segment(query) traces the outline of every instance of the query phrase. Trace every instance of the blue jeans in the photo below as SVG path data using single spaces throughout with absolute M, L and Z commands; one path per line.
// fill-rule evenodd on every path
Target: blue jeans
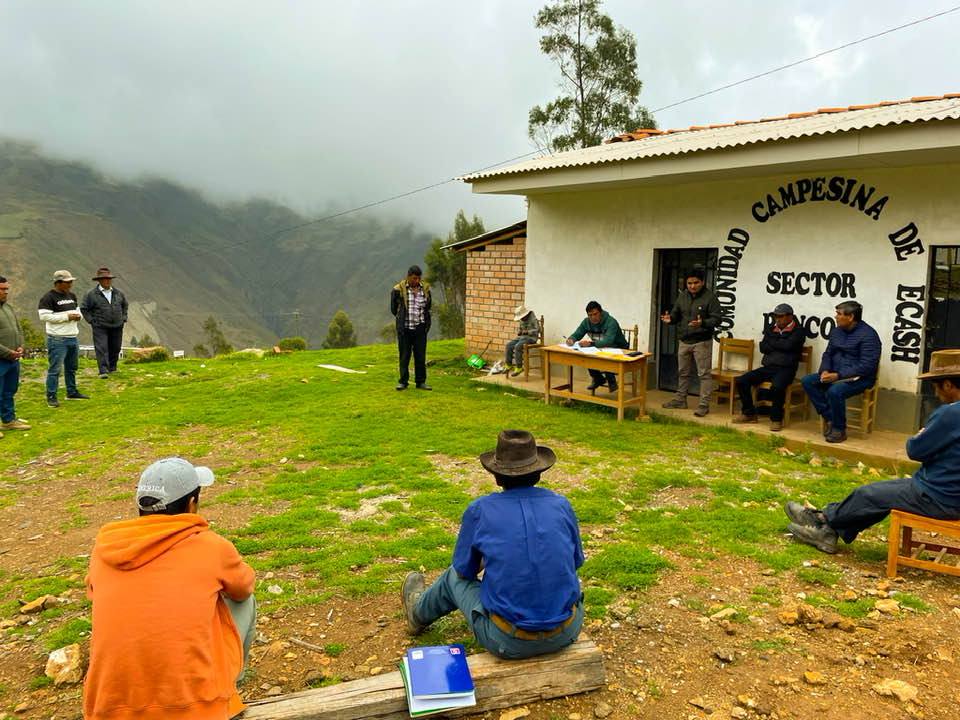
M 9 360 L 0 358 L 0 422 L 10 422 L 17 418 L 14 404 L 14 396 L 18 389 L 20 364 L 18 360 Z
M 47 347 L 49 367 L 46 379 L 46 393 L 51 394 L 57 394 L 59 377 L 62 367 L 68 395 L 77 393 L 76 374 L 78 363 L 79 345 L 76 337 L 62 337 L 47 335 Z
M 847 398 L 860 394 L 874 385 L 877 378 L 873 377 L 843 382 L 821 383 L 819 373 L 812 373 L 801 378 L 801 382 L 817 413 L 830 423 L 832 428 L 839 431 L 846 430 L 846 407 L 845 402 Z
M 462 612 L 479 644 L 496 656 L 507 659 L 519 659 L 553 652 L 559 650 L 575 641 L 583 624 L 583 601 L 578 602 L 573 621 L 558 633 L 548 638 L 536 639 L 522 639 L 514 637 L 500 629 L 491 619 L 488 610 L 483 607 L 480 598 L 480 581 L 461 579 L 451 565 L 421 596 L 416 607 L 415 614 L 422 623 L 428 624 L 458 609 Z

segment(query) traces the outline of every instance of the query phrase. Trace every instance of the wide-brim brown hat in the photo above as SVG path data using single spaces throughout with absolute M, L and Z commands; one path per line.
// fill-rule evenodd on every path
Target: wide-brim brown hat
M 549 447 L 538 446 L 532 434 L 521 430 L 504 430 L 499 433 L 495 450 L 482 453 L 479 459 L 484 468 L 492 473 L 507 476 L 516 476 L 545 471 L 556 463 L 556 455 Z
M 514 313 L 514 321 L 519 321 L 528 315 L 531 311 L 524 305 L 520 305 L 515 308 Z
M 918 379 L 956 379 L 960 378 L 960 363 L 932 368 L 927 372 L 917 376 Z
M 116 276 L 111 273 L 109 269 L 110 268 L 102 267 L 97 270 L 96 275 L 91 280 L 110 279 L 114 279 Z

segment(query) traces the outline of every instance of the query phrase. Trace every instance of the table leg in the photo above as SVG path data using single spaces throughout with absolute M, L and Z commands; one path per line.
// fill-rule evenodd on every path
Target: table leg
M 542 373 L 544 380 L 544 398 L 545 404 L 549 405 L 550 401 L 551 377 L 551 365 L 548 351 L 544 348 L 541 352 L 541 360 L 543 364 Z
M 617 420 L 622 422 L 624 415 L 625 376 L 624 367 L 621 363 L 618 367 L 618 379 L 617 402 Z

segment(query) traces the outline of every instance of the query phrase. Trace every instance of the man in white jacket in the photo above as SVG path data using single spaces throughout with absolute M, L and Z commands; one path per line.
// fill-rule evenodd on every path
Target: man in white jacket
M 78 321 L 82 318 L 77 297 L 71 290 L 74 278 L 68 270 L 59 270 L 54 273 L 52 290 L 48 291 L 38 302 L 39 319 L 44 322 L 47 336 L 48 370 L 46 381 L 47 404 L 51 407 L 59 407 L 57 395 L 60 371 L 63 370 L 68 399 L 90 399 L 78 391 L 76 383 L 79 349 L 77 337 L 79 332 Z

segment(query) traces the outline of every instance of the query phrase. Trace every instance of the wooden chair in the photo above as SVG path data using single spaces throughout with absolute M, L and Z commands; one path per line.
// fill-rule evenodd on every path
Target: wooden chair
M 869 388 L 859 395 L 849 398 L 846 405 L 847 419 L 847 427 L 857 429 L 864 435 L 871 433 L 875 424 L 877 409 L 878 387 L 876 383 L 873 387 Z
M 629 350 L 634 353 L 638 348 L 638 325 L 636 324 L 631 328 L 623 329 L 623 334 L 629 345 Z
M 529 381 L 529 374 L 531 367 L 531 362 L 535 356 L 539 362 L 537 366 L 543 376 L 543 359 L 542 354 L 539 350 L 543 347 L 545 334 L 544 317 L 542 314 L 539 318 L 539 334 L 536 343 L 528 343 L 523 346 L 523 354 L 524 360 L 523 364 L 524 372 L 524 381 Z
M 947 554 L 960 555 L 960 547 L 927 541 L 920 541 L 913 539 L 913 529 L 923 530 L 934 534 L 939 541 L 944 536 L 960 540 L 960 521 L 940 520 L 926 517 L 898 510 L 891 510 L 888 539 L 887 574 L 891 578 L 897 576 L 897 565 L 916 567 L 942 573 L 960 576 L 960 566 L 943 562 Z M 927 560 L 919 558 L 925 552 L 936 553 L 932 559 Z
M 623 334 L 629 345 L 626 351 L 631 352 L 636 352 L 638 345 L 638 325 L 636 324 L 631 328 L 622 329 Z M 630 375 L 625 378 L 625 390 L 628 385 L 633 395 L 637 395 L 637 372 L 633 371 Z M 596 395 L 596 389 L 590 391 L 592 395 Z
M 809 420 L 810 410 L 810 402 L 800 381 L 803 376 L 812 372 L 812 346 L 803 346 L 800 363 L 798 367 L 798 376 L 788 388 L 785 395 L 783 425 L 787 427 L 791 419 L 791 415 L 794 410 L 800 410 L 804 421 Z M 760 383 L 757 388 L 768 389 L 773 385 L 769 382 Z M 770 401 L 759 401 L 756 405 L 771 405 Z
M 721 400 L 726 400 L 729 405 L 729 411 L 732 416 L 734 409 L 734 403 L 737 396 L 736 392 L 735 383 L 738 377 L 748 371 L 753 369 L 753 360 L 755 341 L 751 339 L 721 338 L 719 342 L 719 350 L 717 366 L 710 374 L 716 384 L 717 404 L 721 405 Z M 746 369 L 733 369 L 727 367 L 727 362 L 732 357 L 740 357 L 745 359 Z

